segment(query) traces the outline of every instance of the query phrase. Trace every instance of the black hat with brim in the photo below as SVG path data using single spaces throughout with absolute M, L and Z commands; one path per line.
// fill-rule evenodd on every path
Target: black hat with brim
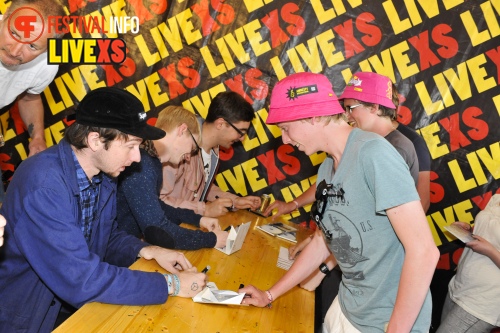
M 88 92 L 76 109 L 75 118 L 76 122 L 82 125 L 103 128 L 110 128 L 118 130 L 124 133 L 138 137 L 147 140 L 155 140 L 163 138 L 166 134 L 163 130 L 147 124 L 147 116 L 143 106 L 139 99 L 129 92 L 125 90 L 113 87 L 104 87 Z

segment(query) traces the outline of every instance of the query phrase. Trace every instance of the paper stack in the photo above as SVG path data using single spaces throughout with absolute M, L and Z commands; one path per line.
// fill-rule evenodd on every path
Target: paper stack
M 292 264 L 293 264 L 294 260 L 290 260 L 289 257 L 288 253 L 289 253 L 288 249 L 284 247 L 280 247 L 280 250 L 278 259 L 277 263 L 277 267 L 287 270 L 289 269 Z

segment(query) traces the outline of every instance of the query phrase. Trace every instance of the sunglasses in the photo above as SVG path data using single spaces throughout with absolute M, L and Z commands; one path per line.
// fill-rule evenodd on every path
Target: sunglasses
M 195 138 L 192 133 L 189 129 L 188 127 L 187 129 L 188 131 L 191 136 L 194 143 L 195 143 L 195 147 L 191 152 L 192 155 L 196 155 L 201 149 L 198 144 Z
M 246 135 L 246 133 L 241 130 L 234 125 L 234 124 L 227 120 L 223 118 L 222 119 L 227 123 L 239 134 L 240 138 Z
M 353 109 L 363 105 L 364 104 L 355 104 L 357 105 L 348 106 L 344 105 L 344 108 L 346 112 L 352 113 L 352 111 Z
M 327 239 L 332 239 L 332 232 L 326 228 L 323 222 L 324 213 L 325 213 L 329 197 L 335 197 L 343 199 L 345 191 L 341 188 L 337 190 L 333 188 L 333 184 L 327 184 L 325 180 L 322 180 L 317 186 L 315 197 L 316 200 L 313 204 L 311 208 L 311 217 L 315 222 L 321 229 Z

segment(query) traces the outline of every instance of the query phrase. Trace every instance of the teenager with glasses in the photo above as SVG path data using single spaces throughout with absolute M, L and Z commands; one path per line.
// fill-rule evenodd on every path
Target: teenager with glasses
M 155 126 L 166 132 L 166 137 L 156 140 L 148 140 L 143 142 L 140 149 L 141 161 L 132 165 L 120 174 L 118 183 L 117 208 L 119 227 L 131 234 L 144 239 L 151 244 L 173 249 L 193 250 L 203 248 L 224 247 L 229 232 L 222 231 L 216 218 L 206 217 L 196 214 L 191 210 L 171 207 L 159 199 L 159 195 L 162 184 L 162 164 L 169 163 L 175 166 L 184 161 L 189 161 L 194 153 L 198 152 L 199 125 L 195 115 L 189 111 L 179 106 L 169 106 L 160 112 Z M 179 226 L 182 221 L 208 230 L 208 232 L 183 228 Z
M 199 151 L 191 157 L 189 161 L 184 161 L 178 165 L 166 164 L 163 169 L 163 186 L 160 197 L 164 202 L 174 207 L 187 208 L 198 214 L 211 217 L 218 217 L 233 209 L 256 209 L 260 207 L 260 198 L 256 196 L 241 197 L 222 190 L 213 184 L 219 163 L 219 147 L 229 148 L 234 144 L 244 140 L 252 120 L 255 116 L 252 106 L 240 95 L 234 92 L 221 92 L 211 101 L 205 121 L 198 117 L 201 128 L 201 142 Z
M 328 153 L 331 157 L 323 162 L 318 173 L 318 184 L 324 181 L 335 189 L 330 195 L 327 190 L 321 222 L 325 231 L 323 235 L 316 233 L 289 270 L 274 286 L 264 292 L 249 284 L 240 290 L 249 296 L 242 301 L 246 304 L 271 307 L 273 302 L 316 270 L 331 253 L 342 270 L 342 282 L 338 295 L 327 313 L 323 327 L 325 332 L 428 332 L 431 320 L 431 301 L 429 287 L 440 253 L 435 245 L 412 178 L 403 159 L 387 141 L 375 133 L 367 132 L 350 126 L 327 78 L 322 74 L 298 73 L 281 80 L 273 89 L 269 115 L 267 123 L 278 125 L 282 132 L 283 142 L 295 146 L 308 155 L 321 151 Z

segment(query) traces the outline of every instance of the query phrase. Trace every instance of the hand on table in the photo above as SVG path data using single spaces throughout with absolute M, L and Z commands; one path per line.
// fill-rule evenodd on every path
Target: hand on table
M 180 282 L 180 288 L 178 296 L 183 297 L 193 297 L 201 291 L 206 286 L 207 276 L 205 273 L 198 272 L 195 266 L 177 274 Z
M 215 200 L 210 202 L 205 203 L 205 211 L 203 215 L 205 216 L 212 217 L 218 217 L 223 215 L 226 214 L 233 205 L 233 201 L 231 199 L 227 198 L 219 198 Z
M 221 230 L 218 219 L 204 216 L 200 220 L 200 227 L 203 228 L 204 228 L 210 231 L 219 230 Z
M 269 304 L 269 300 L 265 291 L 263 291 L 251 285 L 248 285 L 238 290 L 239 293 L 245 293 L 246 295 L 243 299 L 241 304 L 245 304 L 252 305 L 258 307 L 264 307 L 268 305 Z
M 291 212 L 295 210 L 296 209 L 296 205 L 292 202 L 286 203 L 284 201 L 276 200 L 274 202 L 270 204 L 266 210 L 263 213 L 264 216 L 269 216 L 267 215 L 271 214 L 274 209 L 277 209 L 277 213 L 272 216 L 273 221 L 280 216 Z
M 211 231 L 216 234 L 217 240 L 217 241 L 214 247 L 218 248 L 222 248 L 225 247 L 227 239 L 229 234 L 227 231 L 223 231 L 219 229 L 215 229 L 217 230 Z
M 168 271 L 172 273 L 179 273 L 180 270 L 186 270 L 192 268 L 193 266 L 183 254 L 174 250 L 165 249 L 158 246 L 147 246 L 142 248 L 139 254 L 142 257 L 147 260 L 155 259 L 159 265 Z
M 288 248 L 289 254 L 289 258 L 290 260 L 294 260 L 303 249 L 310 243 L 312 239 L 311 237 L 308 237 L 303 240 L 295 245 L 292 246 Z
M 234 207 L 238 209 L 250 209 L 255 210 L 259 208 L 261 204 L 261 200 L 260 197 L 254 196 L 248 196 L 244 197 L 239 197 L 234 200 Z

